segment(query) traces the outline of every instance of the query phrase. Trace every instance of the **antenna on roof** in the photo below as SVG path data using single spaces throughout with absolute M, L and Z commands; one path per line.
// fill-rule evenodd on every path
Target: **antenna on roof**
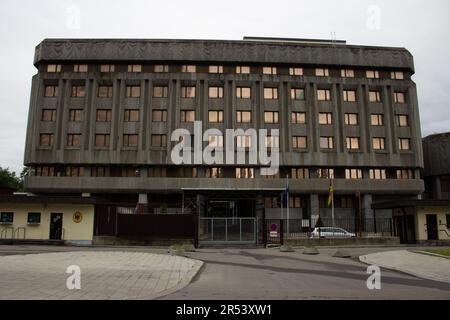
M 336 32 L 332 31 L 331 33 L 330 31 L 331 40 L 332 44 L 335 44 L 337 39 L 336 36 Z

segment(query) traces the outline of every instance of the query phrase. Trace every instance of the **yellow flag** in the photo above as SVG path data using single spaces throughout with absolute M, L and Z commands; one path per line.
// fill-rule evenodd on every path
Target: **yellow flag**
M 332 181 L 330 181 L 329 193 L 328 200 L 328 207 L 332 207 L 331 206 L 333 202 L 333 191 L 334 193 L 333 188 Z

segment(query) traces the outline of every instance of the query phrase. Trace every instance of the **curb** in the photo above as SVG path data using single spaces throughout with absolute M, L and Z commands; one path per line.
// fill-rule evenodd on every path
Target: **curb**
M 428 280 L 445 283 L 450 283 L 450 280 L 448 280 L 431 276 L 426 275 L 417 273 L 399 268 L 383 264 L 378 263 L 374 261 L 367 259 L 367 255 L 365 255 L 359 257 L 359 261 L 365 264 L 370 265 L 374 265 L 379 267 L 385 269 L 402 273 L 409 275 L 411 275 L 418 278 Z

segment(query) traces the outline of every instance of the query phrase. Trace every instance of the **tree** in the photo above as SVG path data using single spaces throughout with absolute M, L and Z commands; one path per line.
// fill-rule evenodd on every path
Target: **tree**
M 0 167 L 0 187 L 10 188 L 16 190 L 22 190 L 23 188 L 23 180 L 19 177 L 17 176 L 15 172 L 11 171 L 10 170 L 9 168 L 3 169 L 5 168 Z

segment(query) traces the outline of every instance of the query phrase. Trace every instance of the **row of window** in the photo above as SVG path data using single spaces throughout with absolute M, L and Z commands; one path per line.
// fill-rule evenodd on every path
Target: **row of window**
M 308 136 L 294 136 L 292 139 L 292 148 L 298 150 L 308 150 Z M 138 147 L 139 134 L 123 134 L 122 143 L 122 147 Z M 110 147 L 111 134 L 105 134 L 95 134 L 95 147 L 102 148 Z M 167 147 L 167 135 L 163 134 L 151 134 L 151 147 Z M 250 149 L 253 145 L 251 136 L 245 135 L 236 136 L 236 144 L 238 148 L 243 148 Z M 334 137 L 322 136 L 319 141 L 320 150 L 331 150 L 335 148 L 335 142 Z M 82 141 L 82 134 L 67 134 L 66 146 L 71 147 L 81 147 Z M 49 133 L 40 134 L 40 147 L 52 147 L 54 142 L 54 134 Z M 360 150 L 360 137 L 346 137 L 346 146 L 347 150 Z M 386 149 L 386 138 L 382 137 L 374 137 L 372 140 L 372 149 L 380 151 Z M 209 143 L 210 147 L 223 148 L 223 136 L 215 135 L 209 135 Z M 279 137 L 273 136 L 266 136 L 264 146 L 267 148 L 279 148 Z M 405 151 L 411 150 L 411 140 L 408 138 L 398 138 L 398 150 Z
M 341 170 L 338 177 L 334 168 L 327 168 L 311 169 L 307 168 L 290 168 L 286 173 L 289 178 L 299 180 L 310 179 L 313 177 L 320 179 L 336 179 L 357 180 L 366 178 L 374 180 L 382 180 L 391 179 L 406 180 L 415 179 L 413 169 L 398 169 L 391 172 L 386 169 L 370 169 L 367 177 L 364 176 L 363 169 L 350 168 Z M 147 168 L 147 176 L 156 178 L 175 177 L 185 178 L 200 177 L 197 167 L 177 167 L 173 170 L 168 168 L 155 166 Z M 62 168 L 57 168 L 53 166 L 37 166 L 32 168 L 32 175 L 36 176 L 51 177 L 57 176 L 76 177 L 85 176 L 84 167 L 76 166 L 66 166 Z M 139 168 L 129 167 L 110 167 L 96 166 L 90 168 L 91 177 L 141 177 L 141 171 Z M 204 178 L 220 178 L 231 177 L 229 174 L 225 176 L 225 168 L 221 167 L 208 167 L 204 172 Z M 255 168 L 247 167 L 234 168 L 233 178 L 255 178 Z M 270 177 L 273 178 L 280 178 L 280 173 Z
M 260 68 L 256 71 L 255 67 L 247 66 L 235 66 L 234 71 L 237 74 L 247 74 L 259 72 Z M 128 64 L 126 71 L 130 73 L 139 73 L 143 72 L 143 64 Z M 165 64 L 154 64 L 152 71 L 156 73 L 169 73 L 169 65 Z M 262 66 L 262 74 L 269 75 L 275 75 L 279 74 L 277 66 Z M 210 65 L 208 68 L 208 73 L 213 74 L 224 74 L 224 65 Z M 181 69 L 177 69 L 176 72 L 180 71 L 183 73 L 197 73 L 197 65 L 182 65 Z M 326 68 L 315 68 L 314 75 L 318 77 L 330 77 L 330 69 Z M 88 72 L 90 67 L 86 64 L 74 64 L 72 71 L 76 73 Z M 112 64 L 102 64 L 100 67 L 100 73 L 111 73 L 116 71 L 116 66 Z M 300 67 L 289 67 L 289 75 L 294 76 L 304 76 L 304 68 Z M 355 70 L 351 69 L 340 69 L 340 76 L 343 78 L 355 78 Z M 62 64 L 48 64 L 46 71 L 49 73 L 56 73 L 62 71 Z M 380 79 L 380 72 L 376 70 L 367 70 L 365 73 L 365 77 L 369 79 Z M 404 72 L 398 71 L 390 72 L 390 78 L 394 80 L 404 80 L 405 76 Z
M 12 212 L 1 212 L 0 215 L 0 223 L 7 224 L 12 224 L 14 221 L 14 213 Z M 27 223 L 30 224 L 39 224 L 41 221 L 41 213 L 39 212 L 29 212 L 27 218 Z
M 123 122 L 136 122 L 140 121 L 140 109 L 125 109 L 123 115 Z M 96 112 L 96 122 L 111 122 L 112 116 L 112 109 L 98 109 Z M 208 111 L 208 119 L 209 123 L 223 123 L 224 119 L 224 111 L 218 110 Z M 267 124 L 278 124 L 280 119 L 278 111 L 264 111 L 264 122 Z M 252 123 L 252 111 L 236 111 L 236 119 L 237 123 Z M 321 125 L 333 125 L 333 114 L 330 112 L 320 112 L 318 115 L 318 123 Z M 56 109 L 42 109 L 41 121 L 48 122 L 52 122 L 56 121 Z M 83 121 L 84 109 L 70 109 L 68 116 L 70 122 Z M 152 110 L 152 122 L 167 122 L 167 110 Z M 188 123 L 195 121 L 195 110 L 180 110 L 180 121 Z M 306 112 L 291 112 L 291 124 L 306 124 Z M 345 125 L 355 126 L 359 125 L 358 113 L 344 113 L 344 121 Z M 376 126 L 385 126 L 384 114 L 371 114 L 371 125 Z M 400 114 L 396 114 L 396 124 L 400 127 L 409 127 L 409 119 L 408 115 Z
M 210 99 L 222 99 L 224 96 L 224 87 L 212 86 L 208 88 L 208 95 Z M 269 100 L 279 100 L 279 91 L 277 87 L 264 87 L 264 99 Z M 180 98 L 196 98 L 196 86 L 181 86 Z M 141 87 L 137 85 L 126 86 L 126 98 L 137 98 L 141 97 Z M 236 87 L 236 98 L 243 99 L 252 99 L 251 87 Z M 111 98 L 113 95 L 113 86 L 98 86 L 97 96 L 101 98 Z M 168 86 L 154 86 L 152 96 L 155 98 L 168 98 Z M 317 89 L 317 101 L 332 101 L 331 90 L 327 89 Z M 344 102 L 357 102 L 357 95 L 356 90 L 342 90 L 342 96 Z M 301 88 L 292 88 L 290 91 L 291 100 L 305 100 L 305 90 Z M 71 97 L 85 97 L 85 86 L 81 85 L 73 85 L 71 92 Z M 45 85 L 44 97 L 57 97 L 58 93 L 58 86 L 54 85 Z M 381 92 L 373 90 L 369 92 L 369 102 L 377 103 L 381 102 Z M 401 104 L 406 103 L 406 94 L 403 92 L 394 92 L 394 102 Z

